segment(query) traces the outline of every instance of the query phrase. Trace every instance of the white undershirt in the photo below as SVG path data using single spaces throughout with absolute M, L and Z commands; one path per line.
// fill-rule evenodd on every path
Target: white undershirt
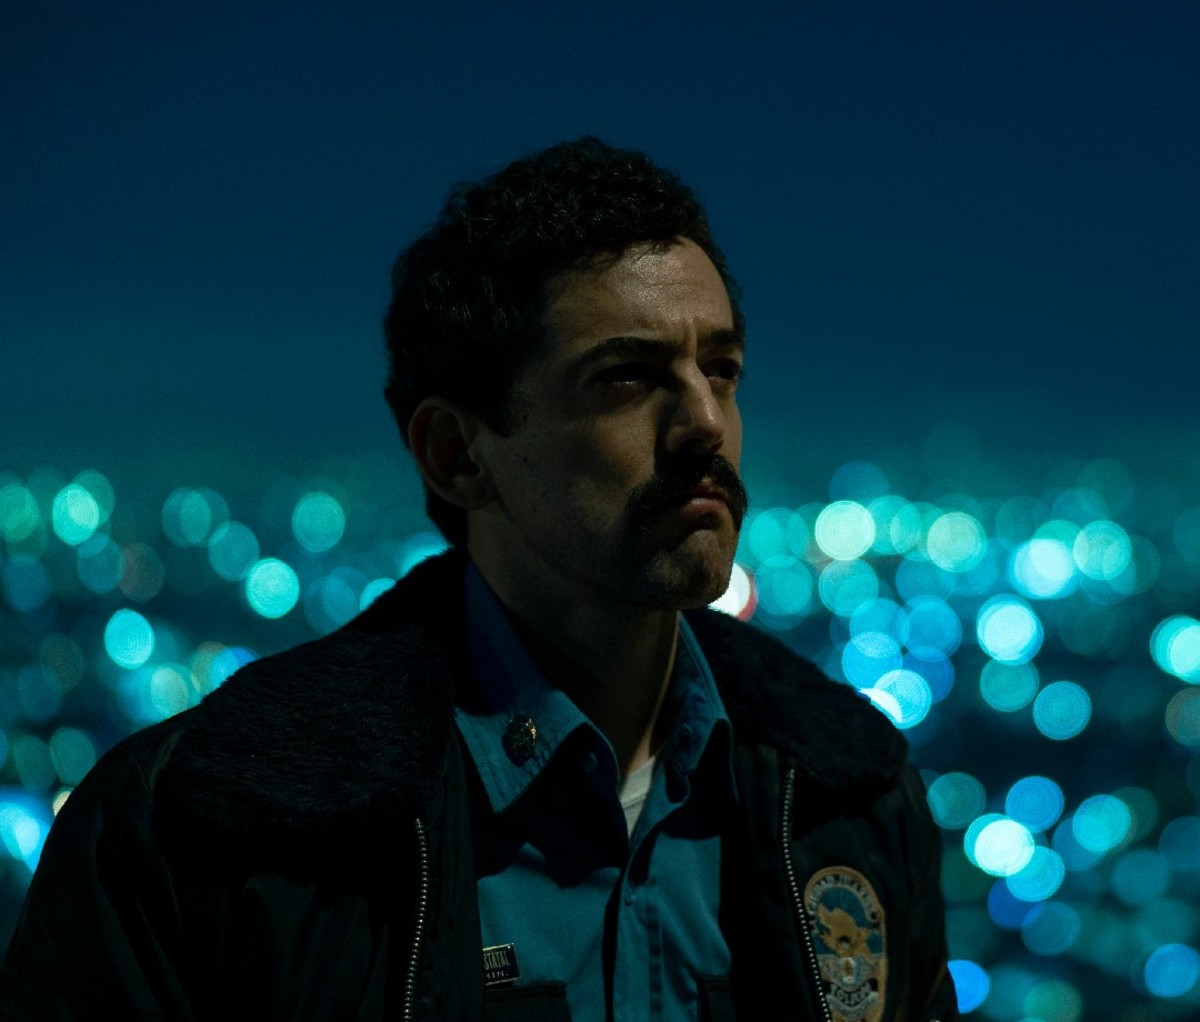
M 652 755 L 644 764 L 625 776 L 619 785 L 618 796 L 626 820 L 628 833 L 631 838 L 637 821 L 646 803 L 650 789 L 656 758 Z

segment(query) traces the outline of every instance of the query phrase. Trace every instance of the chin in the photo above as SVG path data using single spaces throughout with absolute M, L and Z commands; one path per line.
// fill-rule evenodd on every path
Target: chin
M 732 556 L 724 556 L 718 560 L 687 558 L 663 555 L 651 566 L 644 579 L 647 590 L 647 603 L 657 609 L 688 610 L 704 607 L 719 598 L 728 586 L 732 568 Z

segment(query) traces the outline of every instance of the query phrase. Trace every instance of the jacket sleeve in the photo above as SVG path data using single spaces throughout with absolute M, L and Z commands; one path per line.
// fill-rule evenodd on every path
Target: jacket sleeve
M 914 1010 L 907 1018 L 913 1022 L 948 1022 L 959 1019 L 956 992 L 948 969 L 945 924 L 945 905 L 941 885 L 941 835 L 930 814 L 923 784 L 916 770 L 909 766 L 903 783 L 912 823 L 910 865 L 918 898 L 913 908 L 916 925 L 912 927 L 913 941 L 909 951 L 910 957 L 911 1005 Z
M 0 972 L 0 1016 L 31 1021 L 103 1018 L 181 1020 L 192 1017 L 175 964 L 180 961 L 181 932 L 171 876 L 151 824 L 151 789 L 142 758 L 131 753 L 128 741 L 105 756 L 62 807 L 51 829 Z

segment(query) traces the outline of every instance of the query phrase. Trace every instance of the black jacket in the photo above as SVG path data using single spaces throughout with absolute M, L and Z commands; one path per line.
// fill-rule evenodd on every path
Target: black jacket
M 197 707 L 129 738 L 108 753 L 68 800 L 52 829 L 0 977 L 0 1015 L 19 1019 L 385 1019 L 564 1018 L 561 990 L 484 989 L 464 760 L 453 730 L 454 681 L 466 671 L 460 560 L 451 554 L 420 566 L 357 619 L 330 636 L 248 665 Z M 855 1018 L 918 1021 L 958 1017 L 946 963 L 937 835 L 899 733 L 852 689 L 831 682 L 777 641 L 729 618 L 705 610 L 689 615 L 733 723 L 735 778 L 739 797 L 723 836 L 721 922 L 732 952 L 733 976 L 704 980 L 705 1012 L 714 1017 L 837 1018 L 837 1001 L 857 1005 Z M 834 994 L 829 1016 L 817 987 Z M 786 855 L 779 834 L 791 832 Z

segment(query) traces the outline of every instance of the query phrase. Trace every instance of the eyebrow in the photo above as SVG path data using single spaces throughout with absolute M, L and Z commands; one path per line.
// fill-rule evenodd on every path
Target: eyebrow
M 611 357 L 655 359 L 673 356 L 684 347 L 678 342 L 659 339 L 628 336 L 617 336 L 608 338 L 591 348 L 574 361 L 572 368 L 577 371 L 586 369 L 593 364 Z M 718 329 L 706 333 L 699 341 L 700 351 L 716 348 L 730 348 L 745 351 L 745 337 L 739 331 L 732 329 Z

